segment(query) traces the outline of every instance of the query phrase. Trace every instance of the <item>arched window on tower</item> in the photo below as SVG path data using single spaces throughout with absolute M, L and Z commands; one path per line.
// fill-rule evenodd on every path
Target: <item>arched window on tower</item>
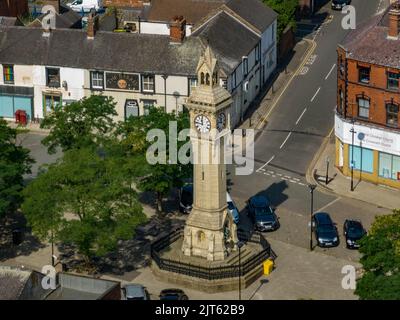
M 206 75 L 206 85 L 210 85 L 210 75 L 208 72 Z
M 201 72 L 201 76 L 200 83 L 203 85 L 205 83 L 204 74 L 205 73 Z

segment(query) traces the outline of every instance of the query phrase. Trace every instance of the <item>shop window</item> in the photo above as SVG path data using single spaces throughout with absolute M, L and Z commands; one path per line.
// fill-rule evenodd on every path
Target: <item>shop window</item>
M 362 172 L 373 173 L 373 150 L 359 147 L 360 146 L 350 146 L 349 151 L 349 167 L 351 168 L 353 162 L 353 168 L 356 170 L 362 170 Z M 353 149 L 354 147 L 354 151 L 353 153 Z
M 400 156 L 397 156 L 381 152 L 379 154 L 379 176 L 389 179 L 397 180 L 398 176 L 400 172 Z
M 3 65 L 3 75 L 4 83 L 9 84 L 14 84 L 14 69 L 12 65 Z
M 45 115 L 50 112 L 54 110 L 57 106 L 61 105 L 62 101 L 60 96 L 48 95 L 44 95 L 44 113 Z

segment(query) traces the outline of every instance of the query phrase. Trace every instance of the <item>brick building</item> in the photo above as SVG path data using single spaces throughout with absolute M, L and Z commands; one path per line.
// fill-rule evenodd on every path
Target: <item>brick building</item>
M 26 14 L 29 12 L 28 7 L 28 0 L 0 0 L 0 16 L 4 16 L 13 17 L 21 16 Z
M 336 148 L 336 165 L 346 175 L 351 175 L 352 168 L 355 178 L 400 188 L 400 43 L 400 3 L 394 3 L 382 14 L 373 18 L 369 21 L 348 34 L 343 43 L 338 48 L 338 77 L 337 106 L 335 120 Z

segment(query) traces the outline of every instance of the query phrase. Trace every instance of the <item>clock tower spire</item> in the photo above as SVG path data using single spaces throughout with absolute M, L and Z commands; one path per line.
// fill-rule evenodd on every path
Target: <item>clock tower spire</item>
M 194 163 L 193 178 L 194 199 L 192 211 L 187 220 L 184 232 L 184 239 L 182 249 L 186 256 L 199 256 L 211 261 L 223 260 L 235 246 L 237 240 L 236 231 L 236 226 L 231 215 L 227 209 L 227 199 L 226 172 L 224 148 L 224 140 L 230 132 L 229 117 L 232 100 L 230 93 L 219 85 L 219 72 L 218 61 L 209 45 L 200 59 L 197 67 L 198 85 L 193 91 L 187 101 L 186 105 L 190 112 L 191 136 Z

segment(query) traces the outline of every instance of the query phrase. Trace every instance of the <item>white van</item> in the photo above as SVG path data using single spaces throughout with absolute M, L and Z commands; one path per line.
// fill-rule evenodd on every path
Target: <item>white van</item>
M 102 0 L 75 0 L 71 3 L 67 4 L 71 9 L 77 12 L 90 12 L 91 9 L 95 9 L 97 11 L 96 12 L 102 9 L 103 9 L 102 2 Z

